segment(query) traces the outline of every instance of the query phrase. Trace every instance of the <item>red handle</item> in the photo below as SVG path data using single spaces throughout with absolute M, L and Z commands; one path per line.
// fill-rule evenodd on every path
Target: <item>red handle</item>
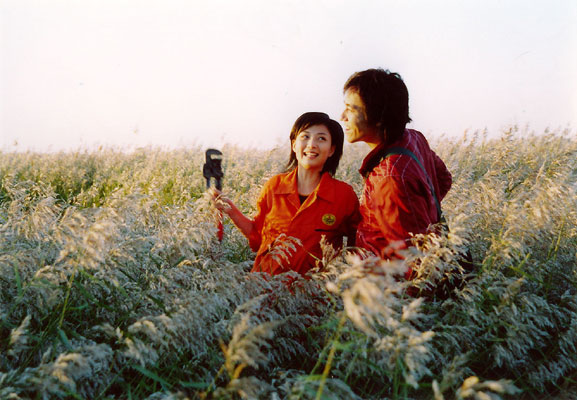
M 223 240 L 224 231 L 223 224 L 222 219 L 223 221 L 222 212 L 218 210 L 218 214 L 217 219 L 218 217 L 217 226 L 217 230 L 218 228 L 217 235 L 217 236 L 220 242 L 221 241 Z

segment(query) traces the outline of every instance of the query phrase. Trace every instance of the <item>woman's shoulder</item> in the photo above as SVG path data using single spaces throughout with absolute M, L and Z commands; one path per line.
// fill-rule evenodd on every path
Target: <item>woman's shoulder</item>
M 268 182 L 275 183 L 283 183 L 291 181 L 295 178 L 292 177 L 296 174 L 294 174 L 294 170 L 290 170 L 292 171 L 287 171 L 275 174 L 270 179 L 269 177 Z
M 267 179 L 266 180 L 263 185 L 263 190 L 274 190 L 272 191 L 281 190 L 289 190 L 292 186 L 292 171 L 284 172 L 276 174 Z
M 348 194 L 352 194 L 356 197 L 356 194 L 352 186 L 346 182 L 335 178 L 327 174 L 330 178 L 330 185 L 334 187 L 337 192 L 337 193 Z

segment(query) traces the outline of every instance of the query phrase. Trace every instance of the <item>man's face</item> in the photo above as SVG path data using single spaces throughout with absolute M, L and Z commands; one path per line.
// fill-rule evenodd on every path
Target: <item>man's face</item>
M 341 120 L 345 128 L 345 132 L 346 138 L 349 143 L 354 143 L 359 141 L 363 141 L 367 143 L 372 147 L 376 146 L 381 141 L 376 128 L 368 123 L 365 106 L 357 91 L 351 89 L 347 89 L 344 96 L 345 109 L 341 116 Z

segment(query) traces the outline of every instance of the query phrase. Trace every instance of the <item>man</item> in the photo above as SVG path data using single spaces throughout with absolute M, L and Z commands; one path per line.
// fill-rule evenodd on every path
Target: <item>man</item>
M 439 204 L 451 187 L 452 177 L 444 163 L 430 148 L 426 139 L 419 131 L 404 128 L 409 121 L 408 90 L 399 74 L 380 69 L 371 69 L 353 74 L 344 85 L 344 96 L 345 108 L 341 117 L 348 143 L 366 142 L 371 150 L 364 160 L 360 172 L 366 178 L 360 205 L 362 219 L 357 232 L 356 245 L 366 249 L 385 259 L 393 257 L 396 250 L 409 246 L 411 234 L 427 233 L 431 225 L 439 223 L 441 217 Z

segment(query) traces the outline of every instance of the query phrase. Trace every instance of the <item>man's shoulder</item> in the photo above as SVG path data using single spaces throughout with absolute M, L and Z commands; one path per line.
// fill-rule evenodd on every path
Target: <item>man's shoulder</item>
M 420 174 L 421 174 L 419 165 L 414 161 L 412 157 L 406 154 L 391 154 L 391 155 L 384 157 L 376 166 L 369 175 L 368 179 L 374 182 L 379 181 L 383 182 L 388 180 L 399 181 L 404 181 L 414 179 L 420 179 Z
M 426 153 L 431 151 L 427 140 L 421 132 L 413 129 L 406 129 L 404 134 L 401 139 L 391 145 L 383 151 L 383 156 L 375 169 L 380 169 L 379 173 L 387 172 L 392 175 L 396 175 L 405 173 L 415 168 L 411 154 L 401 154 L 395 151 L 395 149 L 405 149 L 412 153 L 418 158 L 422 156 L 427 156 Z M 392 154 L 386 155 L 390 149 L 391 153 Z
M 385 176 L 395 176 L 400 175 L 405 172 L 407 168 L 411 163 L 411 158 L 404 154 L 392 154 L 382 158 L 375 168 L 373 169 L 372 173 L 376 175 Z
M 412 129 L 406 129 L 404 134 L 399 144 L 400 147 L 404 147 L 412 151 L 417 150 L 424 148 L 429 148 L 429 144 L 426 138 L 420 131 Z
M 421 155 L 426 157 L 433 152 L 427 139 L 421 132 L 416 130 L 408 129 L 407 134 L 405 140 L 404 147 L 416 154 L 417 156 Z

